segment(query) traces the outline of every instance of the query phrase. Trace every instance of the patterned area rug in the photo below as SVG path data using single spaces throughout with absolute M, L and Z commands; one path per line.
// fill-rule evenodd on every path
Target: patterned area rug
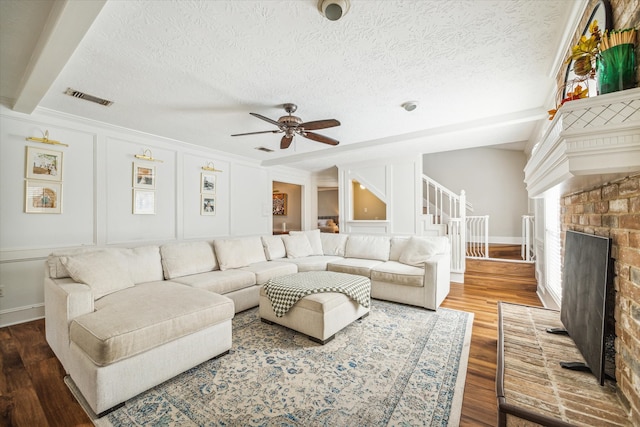
M 377 426 L 397 425 L 454 426 L 459 423 L 473 319 L 474 314 L 441 308 L 437 312 L 373 299 L 370 315 L 352 324 L 337 334 L 334 340 L 323 346 L 312 342 L 305 336 L 283 327 L 261 323 L 256 308 L 237 314 L 233 321 L 233 345 L 230 354 L 204 363 L 126 402 L 125 406 L 99 419 L 89 410 L 89 414 L 97 426 L 140 426 L 144 425 L 217 426 Z M 72 381 L 66 377 L 66 382 L 79 399 Z

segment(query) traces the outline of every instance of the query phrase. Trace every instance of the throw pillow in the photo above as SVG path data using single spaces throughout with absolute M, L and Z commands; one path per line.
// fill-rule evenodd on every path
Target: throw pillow
M 282 240 L 285 246 L 287 254 L 287 258 L 293 258 L 306 257 L 312 255 L 312 248 L 308 238 L 305 234 L 299 234 L 295 235 L 283 235 Z
M 307 238 L 312 249 L 311 255 L 323 255 L 322 243 L 320 239 L 320 232 L 319 228 L 314 230 L 302 231 L 291 231 L 288 235 L 305 235 Z
M 91 289 L 95 300 L 114 292 L 134 286 L 127 267 L 126 260 L 110 251 L 96 251 L 88 253 L 67 257 L 61 257 L 61 261 L 75 282 L 87 284 Z
M 447 237 L 434 237 L 424 238 L 412 236 L 406 244 L 399 258 L 399 262 L 410 265 L 421 267 L 432 256 L 446 251 Z

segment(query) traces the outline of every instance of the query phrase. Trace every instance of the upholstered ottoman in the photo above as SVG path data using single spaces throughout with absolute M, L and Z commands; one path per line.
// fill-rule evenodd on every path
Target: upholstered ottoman
M 336 333 L 354 321 L 368 315 L 370 303 L 370 280 L 365 277 L 343 273 L 323 271 L 310 271 L 271 279 L 260 289 L 259 312 L 262 321 L 266 323 L 275 323 L 305 334 L 313 341 L 324 344 L 333 339 Z

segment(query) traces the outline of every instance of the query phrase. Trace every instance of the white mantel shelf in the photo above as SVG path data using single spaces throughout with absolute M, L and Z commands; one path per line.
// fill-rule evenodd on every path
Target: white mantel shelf
M 524 169 L 527 188 L 530 197 L 541 197 L 545 191 L 562 183 L 564 193 L 585 190 L 640 171 L 640 88 L 628 90 L 567 102 L 560 108 L 543 137 L 536 145 L 532 154 Z

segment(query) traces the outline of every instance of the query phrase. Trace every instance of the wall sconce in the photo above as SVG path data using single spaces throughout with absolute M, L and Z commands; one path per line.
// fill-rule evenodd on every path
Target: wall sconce
M 136 153 L 135 158 L 148 161 L 153 161 L 162 163 L 164 161 L 157 159 L 153 158 L 152 154 L 150 149 L 144 149 L 142 154 L 137 154 Z
M 222 170 L 215 169 L 214 165 L 212 161 L 211 161 L 207 163 L 207 165 L 202 167 L 201 169 L 205 171 L 216 172 L 222 172 Z
M 49 138 L 49 134 L 48 130 L 45 130 L 44 136 L 43 138 L 33 137 L 27 137 L 26 139 L 27 141 L 38 142 L 47 144 L 52 145 L 59 145 L 63 146 L 68 147 L 68 144 L 65 144 L 58 141 L 50 140 Z

